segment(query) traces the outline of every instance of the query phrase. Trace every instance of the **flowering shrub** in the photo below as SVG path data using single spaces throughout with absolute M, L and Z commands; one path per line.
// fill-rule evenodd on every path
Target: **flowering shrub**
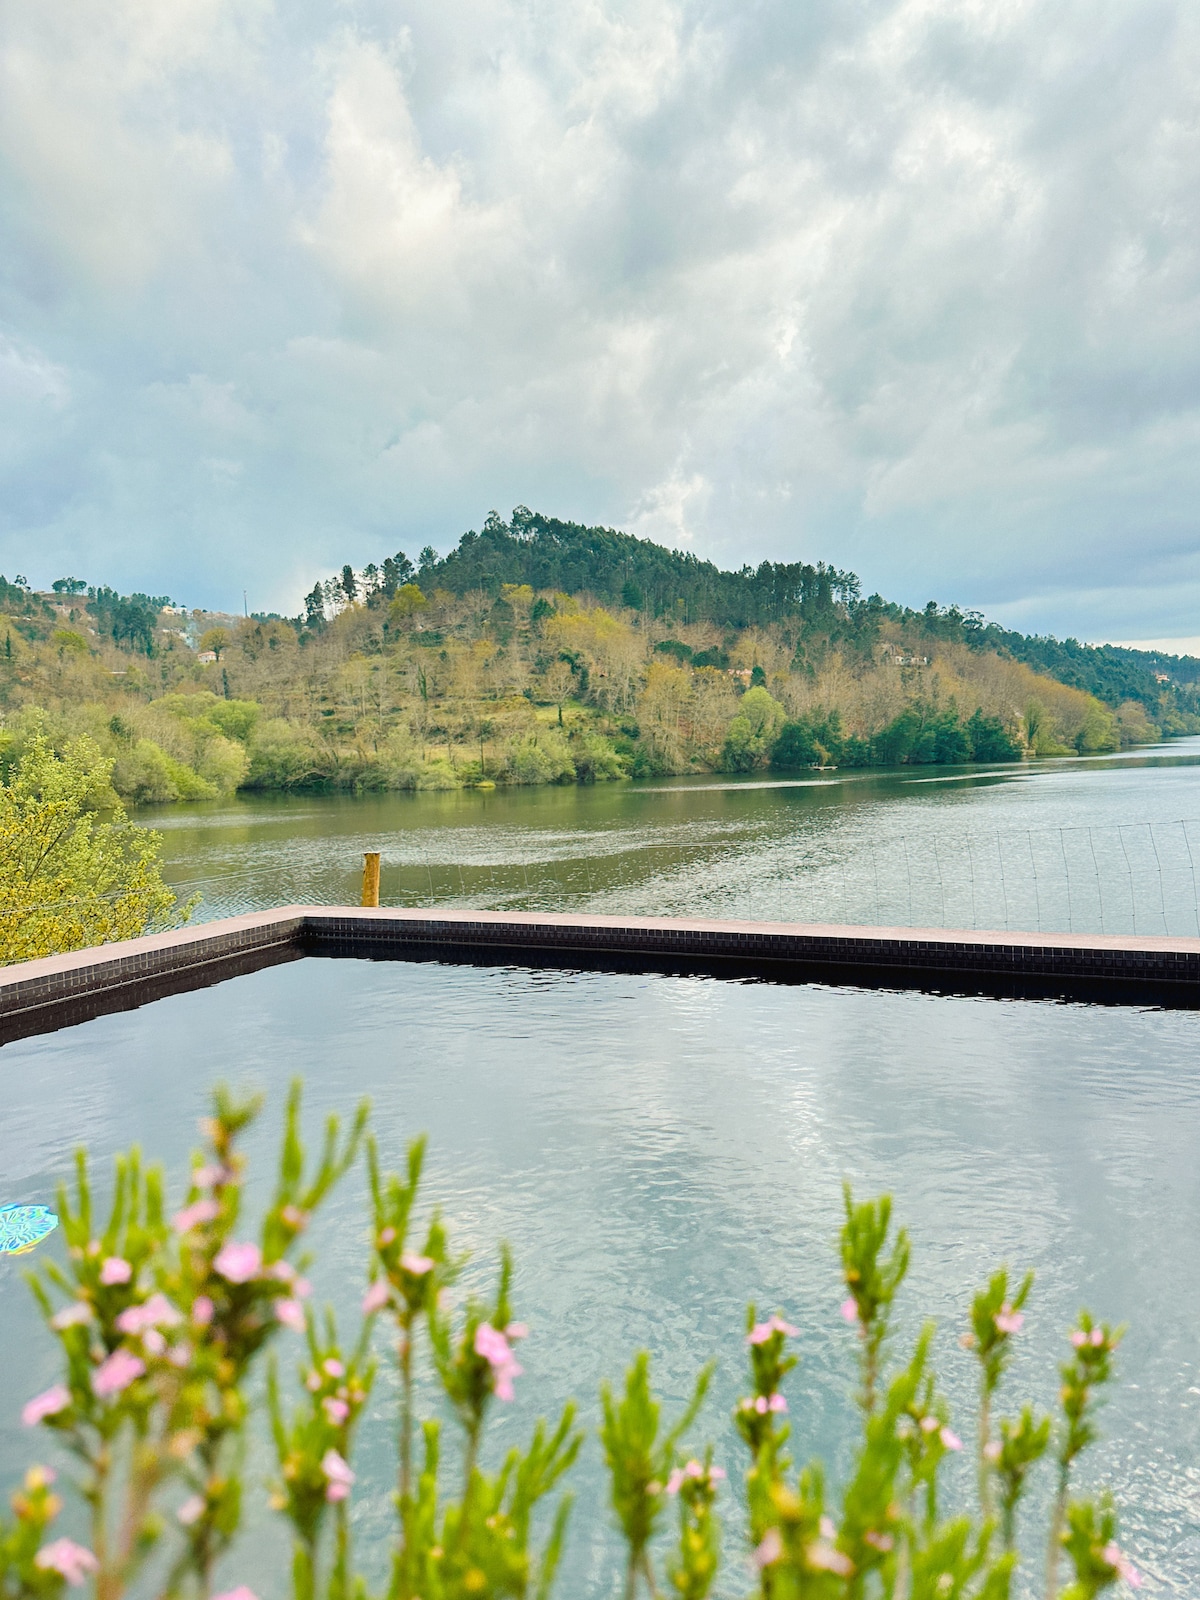
M 376 1375 L 376 1348 L 385 1343 L 399 1370 L 396 1521 L 385 1600 L 545 1599 L 552 1592 L 566 1536 L 570 1497 L 542 1514 L 584 1443 L 573 1403 L 490 1470 L 481 1448 L 490 1411 L 513 1397 L 525 1327 L 513 1318 L 507 1251 L 491 1298 L 453 1301 L 460 1266 L 437 1213 L 416 1230 L 424 1141 L 413 1143 L 403 1175 L 383 1174 L 363 1106 L 346 1132 L 331 1118 L 314 1167 L 299 1140 L 299 1089 L 288 1104 L 276 1191 L 256 1231 L 241 1218 L 245 1163 L 238 1141 L 259 1107 L 218 1090 L 181 1207 L 169 1214 L 160 1171 L 132 1152 L 119 1160 L 108 1219 L 94 1220 L 86 1160 L 79 1156 L 74 1194 L 59 1193 L 68 1264 L 45 1263 L 30 1281 L 62 1356 L 62 1379 L 24 1405 L 23 1423 L 51 1431 L 76 1462 L 88 1544 L 55 1534 L 62 1503 L 49 1467 L 31 1467 L 0 1530 L 0 1600 L 60 1600 L 68 1587 L 91 1587 L 97 1600 L 119 1600 L 131 1589 L 209 1600 L 216 1561 L 228 1557 L 243 1519 L 245 1444 L 258 1361 L 266 1356 L 265 1400 L 278 1464 L 268 1503 L 291 1526 L 293 1600 L 370 1600 L 351 1545 L 355 1434 Z M 1141 1581 L 1119 1545 L 1113 1504 L 1072 1497 L 1076 1461 L 1096 1436 L 1096 1410 L 1122 1333 L 1081 1313 L 1063 1367 L 1057 1420 L 1024 1405 L 1014 1418 L 993 1415 L 1014 1340 L 1021 1334 L 1032 1280 L 998 1272 L 974 1298 L 963 1343 L 978 1359 L 980 1400 L 975 1428 L 979 1508 L 947 1515 L 939 1503 L 943 1464 L 964 1449 L 929 1363 L 933 1328 L 923 1327 L 906 1361 L 890 1361 L 892 1310 L 908 1269 L 909 1238 L 892 1227 L 889 1201 L 856 1202 L 847 1187 L 841 1245 L 843 1316 L 858 1350 L 860 1441 L 848 1481 L 834 1494 L 820 1462 L 793 1467 L 783 1381 L 797 1362 L 790 1345 L 800 1334 L 780 1313 L 747 1316 L 748 1389 L 732 1415 L 743 1448 L 747 1542 L 724 1552 L 718 1508 L 726 1476 L 711 1447 L 682 1449 L 703 1405 L 713 1367 L 700 1371 L 690 1403 L 666 1424 L 645 1352 L 636 1355 L 620 1390 L 602 1388 L 599 1438 L 609 1476 L 611 1508 L 624 1545 L 623 1593 L 703 1600 L 718 1586 L 772 1600 L 1007 1600 L 1017 1572 L 1017 1516 L 1030 1473 L 1046 1457 L 1056 1473 L 1043 1579 L 1046 1600 L 1090 1600 L 1119 1581 Z M 345 1343 L 331 1314 L 315 1315 L 299 1242 L 316 1208 L 365 1149 L 373 1214 L 361 1325 Z M 462 1437 L 461 1467 L 445 1466 L 441 1422 L 416 1416 L 417 1361 L 429 1363 Z M 302 1334 L 305 1353 L 295 1391 L 287 1394 L 268 1347 L 282 1329 Z M 243 1586 L 219 1600 L 255 1600 Z

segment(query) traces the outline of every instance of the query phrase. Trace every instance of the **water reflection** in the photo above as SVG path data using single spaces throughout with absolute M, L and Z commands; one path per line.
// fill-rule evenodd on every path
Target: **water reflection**
M 1052 1402 L 1065 1329 L 1081 1305 L 1130 1327 L 1091 1480 L 1111 1482 L 1124 1510 L 1124 1542 L 1166 1593 L 1200 1594 L 1200 1371 L 1197 1364 L 1200 1089 L 1194 1015 L 615 974 L 582 974 L 308 959 L 0 1050 L 7 1091 L 0 1164 L 15 1193 L 49 1195 L 81 1139 L 103 1159 L 135 1140 L 166 1159 L 176 1201 L 208 1087 L 218 1077 L 266 1089 L 276 1117 L 253 1136 L 251 1207 L 263 1201 L 286 1084 L 294 1072 L 306 1076 L 308 1126 L 370 1094 L 384 1160 L 395 1165 L 415 1132 L 430 1133 L 429 1193 L 443 1202 L 456 1242 L 475 1253 L 466 1284 L 483 1286 L 494 1270 L 496 1240 L 507 1236 L 518 1260 L 515 1313 L 531 1325 L 515 1405 L 501 1416 L 496 1449 L 524 1435 L 534 1416 L 577 1394 L 594 1427 L 596 1387 L 639 1344 L 652 1349 L 657 1382 L 676 1406 L 705 1358 L 722 1358 L 702 1428 L 736 1485 L 743 1463 L 728 1419 L 740 1386 L 745 1301 L 799 1325 L 802 1365 L 787 1387 L 799 1458 L 822 1449 L 844 1470 L 853 1343 L 837 1314 L 840 1289 L 833 1253 L 843 1176 L 864 1194 L 889 1189 L 915 1240 L 904 1337 L 927 1312 L 939 1318 L 939 1356 L 959 1433 L 970 1435 L 973 1371 L 956 1344 L 968 1291 L 1001 1261 L 1039 1274 L 1007 1397 Z M 28 1439 L 15 1424 L 22 1404 L 57 1376 L 15 1264 L 0 1265 L 0 1341 L 23 1356 L 0 1367 L 0 1463 L 9 1482 L 28 1455 Z M 316 1292 L 353 1325 L 365 1283 L 364 1191 L 359 1177 L 346 1182 L 314 1229 Z M 594 1438 L 580 1464 L 564 1595 L 599 1598 L 613 1590 L 613 1548 Z M 364 1432 L 355 1525 L 363 1560 L 377 1559 L 390 1521 L 392 1379 L 382 1379 Z M 230 1576 L 269 1600 L 282 1594 L 286 1564 L 267 1531 Z
M 168 878 L 183 890 L 203 894 L 202 918 L 290 902 L 345 903 L 357 900 L 363 850 L 383 852 L 382 903 L 835 922 L 865 924 L 1200 936 L 1197 866 L 1200 861 L 1199 739 L 1149 753 L 1008 769 L 824 774 L 801 780 L 697 780 L 503 792 L 347 797 L 242 796 L 227 804 L 162 810 L 147 818 L 167 831 Z

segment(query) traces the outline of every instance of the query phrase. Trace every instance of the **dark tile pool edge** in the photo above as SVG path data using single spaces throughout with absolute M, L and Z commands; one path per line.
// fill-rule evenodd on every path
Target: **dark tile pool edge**
M 761 923 L 552 914 L 290 906 L 0 969 L 0 1041 L 47 1031 L 306 955 L 499 963 L 575 969 L 685 971 L 784 982 L 820 982 L 903 989 L 1069 999 L 1116 1004 L 1200 1007 L 1200 939 L 1136 938 Z
M 303 913 L 296 907 L 252 914 L 0 968 L 0 1043 L 65 1027 L 104 1014 L 131 1009 L 169 995 L 211 985 L 268 966 L 303 957 Z

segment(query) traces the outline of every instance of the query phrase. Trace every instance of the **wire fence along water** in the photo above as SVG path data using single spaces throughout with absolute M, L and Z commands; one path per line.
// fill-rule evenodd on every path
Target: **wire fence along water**
M 1133 824 L 960 835 L 905 833 L 883 841 L 838 836 L 722 852 L 709 846 L 652 845 L 631 853 L 632 881 L 621 882 L 620 859 L 591 857 L 514 865 L 435 861 L 394 866 L 388 877 L 400 877 L 400 903 L 473 905 L 494 909 L 593 910 L 645 915 L 734 917 L 764 921 L 1200 937 L 1197 866 L 1200 850 L 1200 822 Z M 645 858 L 652 849 L 666 857 L 656 870 Z
M 208 916 L 279 902 L 281 898 L 330 903 L 356 902 L 362 871 L 358 846 L 382 851 L 382 904 L 424 906 L 895 926 L 1200 937 L 1197 866 L 1200 861 L 1200 820 L 1169 823 L 1134 823 L 951 833 L 935 826 L 882 838 L 850 822 L 778 838 L 722 830 L 697 839 L 619 837 L 599 832 L 549 838 L 494 837 L 482 832 L 440 838 L 432 833 L 341 841 L 320 882 L 302 874 L 287 884 L 266 871 L 256 886 L 232 873 L 189 882 L 204 892 Z

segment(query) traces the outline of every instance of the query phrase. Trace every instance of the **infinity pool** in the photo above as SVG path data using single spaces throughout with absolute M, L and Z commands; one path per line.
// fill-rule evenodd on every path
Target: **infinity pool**
M 495 1448 L 523 1437 L 532 1418 L 577 1395 L 592 1434 L 574 1478 L 577 1498 L 560 1595 L 598 1598 L 616 1592 L 617 1576 L 595 1434 L 597 1385 L 641 1345 L 653 1352 L 658 1385 L 678 1402 L 703 1360 L 722 1360 L 696 1439 L 712 1437 L 735 1485 L 744 1462 L 727 1417 L 741 1382 L 744 1302 L 783 1309 L 800 1328 L 801 1369 L 788 1381 L 797 1457 L 819 1449 L 845 1465 L 852 1347 L 840 1318 L 834 1254 L 843 1176 L 863 1194 L 889 1190 L 915 1241 L 906 1328 L 935 1315 L 944 1377 L 962 1433 L 969 1434 L 974 1376 L 956 1342 L 969 1292 L 1000 1261 L 1039 1274 L 1007 1397 L 1052 1400 L 1065 1329 L 1081 1304 L 1130 1328 L 1090 1477 L 1111 1483 L 1123 1511 L 1123 1538 L 1155 1594 L 1200 1594 L 1200 1072 L 1196 1015 L 708 980 L 307 959 L 0 1049 L 0 1202 L 48 1200 L 81 1141 L 103 1162 L 134 1141 L 164 1160 L 177 1187 L 213 1082 L 265 1089 L 269 1106 L 249 1145 L 260 1192 L 266 1189 L 287 1081 L 304 1076 L 308 1125 L 369 1095 L 384 1159 L 396 1166 L 414 1133 L 430 1134 L 427 1199 L 442 1204 L 459 1246 L 473 1252 L 468 1282 L 490 1279 L 500 1237 L 516 1252 L 518 1313 L 531 1327 L 517 1399 L 495 1430 Z M 21 1402 L 53 1380 L 52 1355 L 15 1262 L 0 1259 L 0 1488 L 7 1494 L 31 1448 L 16 1420 Z M 364 1280 L 363 1174 L 348 1178 L 315 1227 L 316 1289 L 352 1321 Z M 391 1482 L 389 1381 L 380 1380 L 361 1441 L 355 1518 L 361 1563 L 379 1573 Z M 271 1600 L 282 1593 L 276 1533 L 263 1529 L 225 1574 Z

